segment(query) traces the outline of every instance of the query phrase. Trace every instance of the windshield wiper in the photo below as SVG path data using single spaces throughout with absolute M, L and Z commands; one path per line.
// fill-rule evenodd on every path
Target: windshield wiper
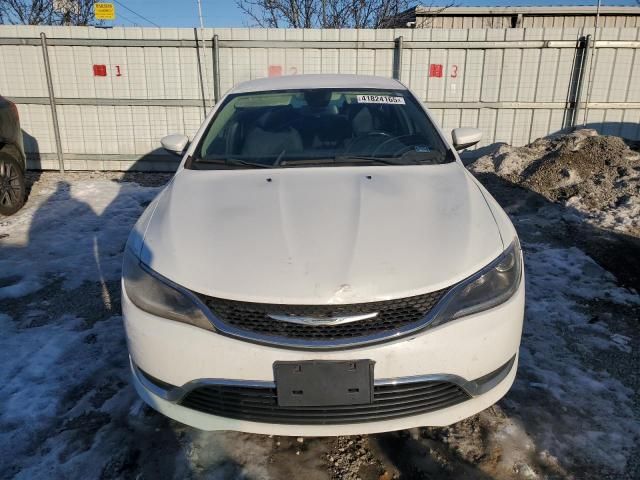
M 412 164 L 398 158 L 394 159 L 360 155 L 339 155 L 334 157 L 320 158 L 283 160 L 278 164 L 283 167 L 298 166 L 314 166 L 356 163 L 360 163 L 384 165 L 407 165 Z
M 284 159 L 279 162 L 279 166 L 285 167 L 300 166 L 330 165 L 336 163 L 333 157 L 329 158 L 317 158 L 295 159 Z
M 409 163 L 400 157 L 396 158 L 387 158 L 370 156 L 360 155 L 340 155 L 335 157 L 335 163 L 344 162 L 348 163 L 351 162 L 364 162 L 376 164 L 391 165 L 407 165 L 413 163 L 421 163 L 419 162 L 413 162 Z
M 256 162 L 253 162 L 241 159 L 233 158 L 227 158 L 225 163 L 232 165 L 237 165 L 248 166 L 258 168 L 272 168 L 273 166 L 274 165 L 268 164 L 264 164 Z
M 256 168 L 272 168 L 272 165 L 268 164 L 264 164 L 256 162 L 252 162 L 241 159 L 228 157 L 224 159 L 210 159 L 196 158 L 195 161 L 196 163 L 200 163 L 216 165 L 225 166 L 246 166 Z

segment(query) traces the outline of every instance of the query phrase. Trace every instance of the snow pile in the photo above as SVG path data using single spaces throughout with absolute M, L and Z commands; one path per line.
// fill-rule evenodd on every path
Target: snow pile
M 566 135 L 560 135 L 538 139 L 529 145 L 521 147 L 502 145 L 493 152 L 478 159 L 469 166 L 470 170 L 476 174 L 491 173 L 536 192 L 552 201 L 563 202 L 568 206 L 586 215 L 592 223 L 602 227 L 627 232 L 640 237 L 640 155 L 629 148 L 622 138 L 611 136 L 599 136 L 595 130 L 583 129 Z

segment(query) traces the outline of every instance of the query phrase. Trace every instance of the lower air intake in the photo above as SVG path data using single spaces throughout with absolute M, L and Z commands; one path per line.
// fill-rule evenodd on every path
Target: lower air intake
M 372 403 L 364 405 L 352 405 L 325 407 L 280 407 L 277 403 L 276 389 L 268 387 L 247 387 L 216 385 L 201 386 L 190 391 L 179 403 L 185 407 L 221 417 L 257 422 L 283 424 L 316 425 L 327 425 L 378 421 L 427 413 L 452 406 L 471 398 L 462 388 L 455 384 L 447 382 L 425 381 L 392 385 L 375 385 L 374 390 L 374 399 Z

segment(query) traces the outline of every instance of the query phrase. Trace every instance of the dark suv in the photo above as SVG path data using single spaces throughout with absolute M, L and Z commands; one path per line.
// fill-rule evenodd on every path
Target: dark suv
M 11 215 L 19 210 L 24 204 L 26 195 L 25 182 L 26 159 L 24 151 L 22 132 L 20 126 L 18 111 L 14 103 L 0 96 L 0 215 Z

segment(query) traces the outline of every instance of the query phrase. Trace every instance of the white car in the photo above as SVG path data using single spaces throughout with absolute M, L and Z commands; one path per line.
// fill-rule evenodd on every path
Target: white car
M 397 80 L 367 76 L 303 75 L 250 81 L 233 88 L 215 107 L 191 142 L 181 134 L 163 138 L 164 148 L 184 155 L 177 173 L 142 215 L 126 244 L 122 281 L 122 306 L 135 387 L 146 403 L 167 416 L 203 430 L 232 430 L 265 434 L 318 436 L 358 434 L 451 424 L 491 406 L 507 392 L 515 378 L 524 311 L 523 257 L 516 233 L 504 211 L 462 164 L 456 151 L 479 142 L 480 131 L 463 127 L 452 132 L 454 150 L 416 96 Z

